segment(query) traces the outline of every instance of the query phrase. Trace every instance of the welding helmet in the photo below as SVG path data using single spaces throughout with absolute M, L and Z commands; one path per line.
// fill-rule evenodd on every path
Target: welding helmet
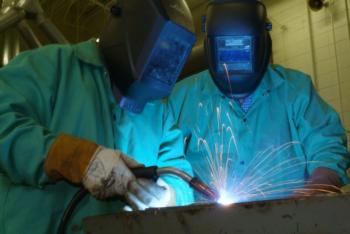
M 261 81 L 267 68 L 271 52 L 271 39 L 268 31 L 271 29 L 271 24 L 267 22 L 267 15 L 265 6 L 261 2 L 254 0 L 217 0 L 212 2 L 208 5 L 204 28 L 206 34 L 204 45 L 208 61 L 209 68 L 213 81 L 223 94 L 231 98 L 239 98 L 244 97 L 252 93 L 257 87 Z
M 120 106 L 124 109 L 137 113 L 142 112 L 146 103 L 169 95 L 174 85 L 195 42 L 195 37 L 192 17 L 189 9 L 184 0 L 119 0 L 116 4 L 112 6 L 110 16 L 100 38 L 100 43 L 99 47 L 112 82 L 117 88 L 121 95 Z

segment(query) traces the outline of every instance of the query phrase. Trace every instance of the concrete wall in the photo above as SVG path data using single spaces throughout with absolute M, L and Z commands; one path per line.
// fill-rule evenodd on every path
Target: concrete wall
M 330 6 L 317 12 L 310 11 L 307 6 L 307 0 L 267 0 L 266 3 L 268 10 L 269 16 L 273 23 L 273 33 L 272 31 L 274 63 L 275 63 L 300 70 L 311 75 L 317 89 L 322 97 L 337 110 L 341 117 L 348 134 L 348 138 L 350 138 L 350 51 L 349 16 L 350 12 L 348 8 L 350 4 L 350 0 L 334 0 Z M 350 142 L 348 146 L 350 149 Z

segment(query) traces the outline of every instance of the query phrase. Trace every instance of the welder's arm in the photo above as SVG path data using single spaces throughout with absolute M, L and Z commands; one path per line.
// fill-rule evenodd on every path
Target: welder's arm
M 50 181 L 43 169 L 43 165 L 44 159 L 50 147 L 57 136 L 44 127 L 48 121 L 52 112 L 51 106 L 54 99 L 56 83 L 57 81 L 55 71 L 56 69 L 50 59 L 46 56 L 39 55 L 29 51 L 19 55 L 15 58 L 6 66 L 0 69 L 0 173 L 6 176 L 12 183 L 21 184 L 32 186 L 41 186 Z
M 298 98 L 293 104 L 295 108 L 295 117 L 300 140 L 307 156 L 307 172 L 309 176 L 307 179 L 306 188 L 310 188 L 314 187 L 318 184 L 324 184 L 331 191 L 343 184 L 349 183 L 346 174 L 346 170 L 349 165 L 349 154 L 346 147 L 346 135 L 345 130 L 342 126 L 338 114 L 329 105 L 324 102 L 314 89 L 310 80 L 309 84 L 304 84 L 299 91 Z
M 164 130 L 162 143 L 160 147 L 159 158 L 157 165 L 159 167 L 174 167 L 179 169 L 191 175 L 193 175 L 192 169 L 188 161 L 185 159 L 184 154 L 183 139 L 181 131 L 177 129 L 174 123 L 172 114 L 166 111 L 164 118 Z M 194 202 L 192 187 L 191 189 L 188 184 L 181 179 L 175 176 L 170 175 L 168 176 L 162 176 L 162 179 L 170 186 L 175 190 L 176 194 L 176 205 L 186 205 Z

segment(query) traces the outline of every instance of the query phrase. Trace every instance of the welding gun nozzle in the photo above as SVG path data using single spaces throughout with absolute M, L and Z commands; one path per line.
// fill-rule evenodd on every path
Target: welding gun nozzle
M 201 181 L 197 178 L 195 177 L 194 176 L 190 182 L 190 186 L 204 195 L 211 200 L 216 201 L 219 199 L 219 194 L 214 190 L 206 185 Z

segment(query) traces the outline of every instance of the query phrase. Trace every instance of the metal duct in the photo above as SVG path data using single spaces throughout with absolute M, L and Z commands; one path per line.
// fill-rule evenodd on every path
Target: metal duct
M 9 60 L 16 56 L 20 51 L 20 36 L 16 29 L 12 28 L 7 30 L 0 34 L 0 40 L 1 44 L 0 49 L 0 67 L 4 66 L 5 65 L 9 62 Z M 1 3 L 2 10 L 3 9 L 13 4 L 13 0 L 2 0 Z

